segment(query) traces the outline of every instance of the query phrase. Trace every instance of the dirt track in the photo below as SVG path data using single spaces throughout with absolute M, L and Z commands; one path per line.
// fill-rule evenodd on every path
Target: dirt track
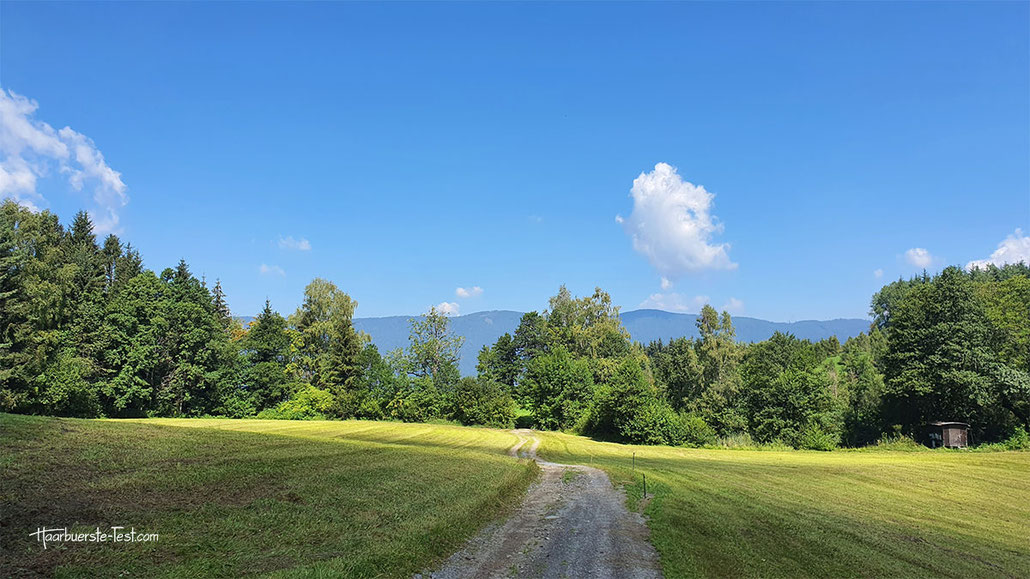
M 661 578 L 657 553 L 649 541 L 649 531 L 642 516 L 625 508 L 625 494 L 613 487 L 605 473 L 590 467 L 559 464 L 536 460 L 542 471 L 540 479 L 531 486 L 521 507 L 507 520 L 490 526 L 475 537 L 460 551 L 451 556 L 441 569 L 425 574 L 437 579 L 512 577 L 546 577 Z M 513 457 L 535 459 L 539 441 L 530 430 L 516 430 L 520 440 L 509 452 Z

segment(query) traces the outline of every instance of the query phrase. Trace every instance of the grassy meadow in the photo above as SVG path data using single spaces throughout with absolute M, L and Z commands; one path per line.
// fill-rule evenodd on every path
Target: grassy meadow
M 958 451 L 907 452 L 884 450 L 822 452 L 683 448 L 621 445 L 555 433 L 541 433 L 540 457 L 555 462 L 586 464 L 606 469 L 616 483 L 626 484 L 631 500 L 649 515 L 652 534 L 666 577 L 728 576 L 796 577 L 800 576 L 927 577 L 1030 577 L 1030 452 L 977 453 Z M 642 474 L 647 476 L 649 500 L 641 504 Z
M 505 455 L 517 438 L 507 431 L 442 425 L 349 421 L 275 421 L 214 419 L 82 420 L 0 415 L 0 521 L 3 534 L 2 575 L 115 576 L 408 576 L 456 550 L 475 530 L 513 507 L 535 474 L 535 467 Z M 646 510 L 666 577 L 723 576 L 1030 577 L 1030 453 L 883 450 L 820 452 L 627 446 L 543 431 L 539 453 L 544 460 L 600 466 L 628 490 L 632 506 Z M 39 525 L 88 527 L 122 525 L 160 534 L 159 542 L 119 546 L 82 544 L 43 548 L 28 536 Z M 649 498 L 641 503 L 641 474 L 647 474 Z
M 535 474 L 535 465 L 511 460 L 505 453 L 518 438 L 505 431 L 437 425 L 372 422 L 312 422 L 155 419 L 136 421 L 58 419 L 0 414 L 0 576 L 39 575 L 76 576 L 235 576 L 273 573 L 283 575 L 407 576 L 454 551 L 483 524 L 501 515 L 519 499 Z M 83 532 L 119 525 L 161 535 L 157 543 L 41 545 L 28 536 L 39 526 L 62 527 L 70 525 Z

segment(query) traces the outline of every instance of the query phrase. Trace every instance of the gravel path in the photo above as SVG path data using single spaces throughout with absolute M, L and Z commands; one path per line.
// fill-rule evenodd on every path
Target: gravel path
M 649 541 L 649 531 L 642 516 L 626 509 L 624 493 L 614 488 L 604 472 L 586 466 L 557 464 L 538 460 L 535 453 L 540 443 L 531 430 L 517 430 L 520 441 L 508 452 L 511 456 L 536 460 L 542 471 L 540 479 L 532 484 L 522 505 L 508 520 L 487 527 L 461 550 L 449 558 L 441 569 L 424 575 L 436 579 L 515 577 L 661 578 L 657 553 Z

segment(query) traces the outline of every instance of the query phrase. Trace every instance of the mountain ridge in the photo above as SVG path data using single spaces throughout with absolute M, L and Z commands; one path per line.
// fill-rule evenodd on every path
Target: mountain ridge
M 732 318 L 738 342 L 755 342 L 767 339 L 775 332 L 791 333 L 801 339 L 820 340 L 835 335 L 842 341 L 868 330 L 870 323 L 869 319 L 841 318 L 829 320 L 801 320 L 793 322 L 776 322 L 743 316 Z M 513 333 L 524 313 L 511 310 L 489 310 L 451 317 L 451 328 L 457 334 L 465 337 L 459 365 L 463 375 L 474 375 L 478 351 L 485 345 L 492 345 L 503 333 Z M 698 337 L 695 324 L 698 314 L 668 312 L 654 309 L 641 309 L 621 313 L 620 318 L 633 340 L 646 344 L 657 339 L 667 340 L 680 337 Z M 408 346 L 410 327 L 409 320 L 420 316 L 403 315 L 357 318 L 353 320 L 356 330 L 367 332 L 382 353 Z

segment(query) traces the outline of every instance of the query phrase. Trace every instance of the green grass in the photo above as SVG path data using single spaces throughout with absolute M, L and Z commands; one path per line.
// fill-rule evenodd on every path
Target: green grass
M 645 506 L 666 577 L 723 576 L 795 577 L 800 576 L 854 577 L 1030 577 L 1030 453 L 908 452 L 881 451 L 849 452 L 763 451 L 626 446 L 555 433 L 541 433 L 540 457 L 555 462 L 593 465 L 607 470 L 616 482 L 626 485 L 632 504 L 641 498 L 641 475 L 646 473 L 650 502 Z M 636 471 L 631 470 L 632 452 L 636 452 Z
M 0 414 L 0 576 L 36 574 L 66 576 L 234 576 L 270 573 L 284 575 L 409 576 L 454 551 L 483 524 L 503 514 L 521 496 L 536 472 L 534 464 L 514 461 L 504 453 L 518 439 L 506 431 L 448 426 L 363 422 L 300 422 L 239 420 L 166 420 L 118 421 L 41 418 Z M 28 536 L 39 526 L 107 529 L 115 524 L 161 535 L 157 543 L 40 545 Z
M 518 438 L 506 431 L 452 426 L 347 421 L 171 420 L 109 421 L 0 416 L 0 576 L 34 573 L 74 576 L 230 576 L 264 574 L 292 576 L 408 576 L 449 555 L 480 527 L 513 507 L 536 472 L 534 467 L 505 455 Z M 542 459 L 602 467 L 627 488 L 632 505 L 646 509 L 666 577 L 721 576 L 1030 577 L 1030 452 L 911 451 L 907 446 L 848 452 L 819 452 L 626 446 L 555 433 L 540 433 Z M 161 534 L 158 543 L 123 545 L 78 544 L 44 550 L 28 536 L 38 526 L 107 527 L 118 524 Z M 647 474 L 649 502 L 641 502 L 641 474 Z M 575 471 L 563 472 L 562 482 L 572 483 Z

